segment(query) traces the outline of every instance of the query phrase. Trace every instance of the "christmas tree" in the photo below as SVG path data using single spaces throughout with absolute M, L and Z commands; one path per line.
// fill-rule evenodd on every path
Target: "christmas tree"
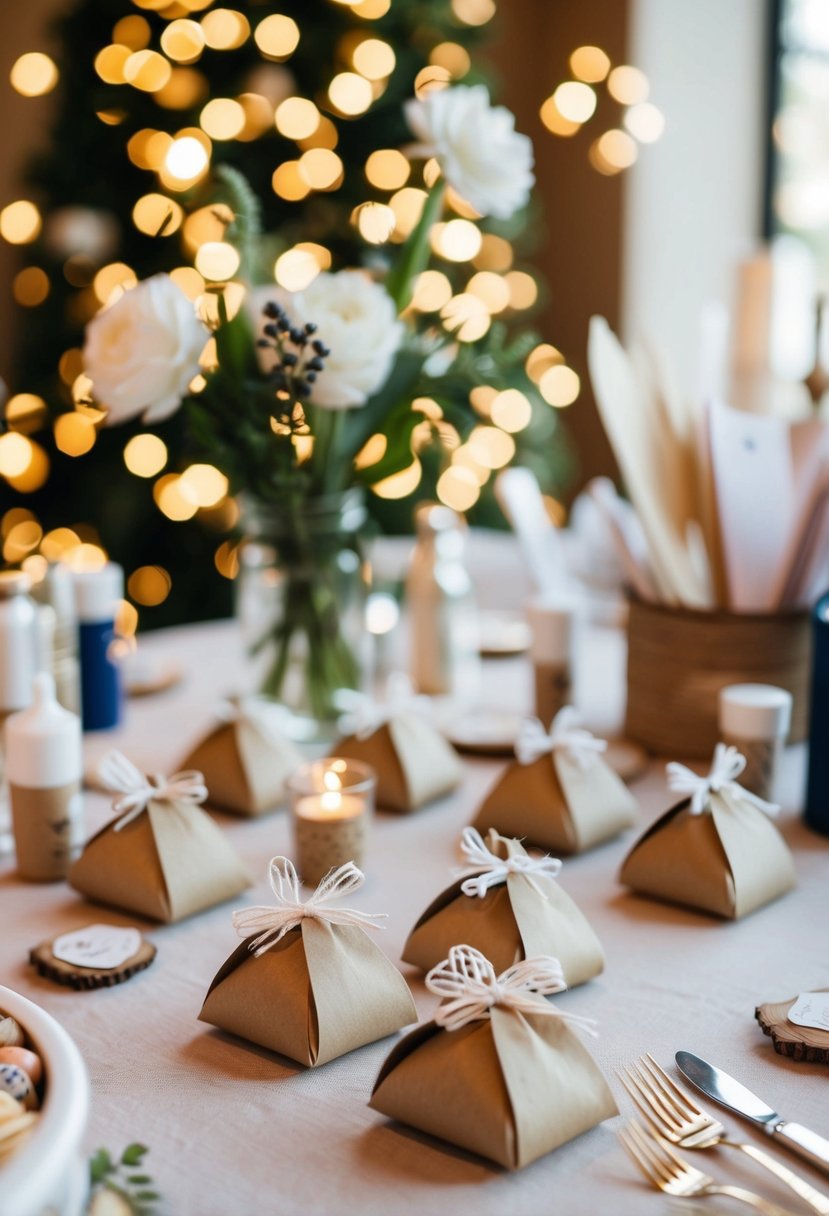
M 219 273 L 208 264 L 240 205 L 259 208 L 265 237 L 255 255 L 259 277 L 298 290 L 320 269 L 355 264 L 383 268 L 384 246 L 402 243 L 418 219 L 426 193 L 401 148 L 412 142 L 402 105 L 414 93 L 452 81 L 482 79 L 470 56 L 495 14 L 494 0 L 285 0 L 278 11 L 251 0 L 223 9 L 210 0 L 84 0 L 60 23 L 58 64 L 34 55 L 17 62 L 12 85 L 34 96 L 57 84 L 61 94 L 51 139 L 29 169 L 29 195 L 0 214 L 0 232 L 26 253 L 13 290 L 25 314 L 18 366 L 0 445 L 0 471 L 4 479 L 4 557 L 39 572 L 45 562 L 85 544 L 81 559 L 95 561 L 101 548 L 126 566 L 130 596 L 150 625 L 217 615 L 229 609 L 236 507 L 218 470 L 190 460 L 179 415 L 149 432 L 145 424 L 109 430 L 89 402 L 81 355 L 84 325 L 95 312 L 137 281 L 165 269 L 194 300 L 217 278 L 233 280 L 236 266 Z M 440 315 L 465 346 L 463 373 L 437 403 L 427 404 L 412 443 L 418 458 L 405 473 L 380 480 L 371 499 L 383 527 L 403 531 L 410 521 L 412 491 L 421 494 L 452 466 L 459 480 L 437 492 L 450 504 L 487 518 L 480 487 L 522 446 L 530 464 L 556 428 L 555 411 L 510 385 L 513 373 L 548 382 L 542 393 L 550 404 L 567 404 L 578 387 L 558 352 L 527 337 L 510 340 L 500 316 L 522 321 L 538 296 L 537 280 L 517 258 L 515 242 L 527 220 L 481 224 L 462 200 L 449 198 L 455 219 L 435 227 L 432 243 L 441 267 L 422 275 L 413 305 L 426 316 Z M 465 438 L 480 420 L 495 423 L 498 452 L 464 462 Z M 221 165 L 242 171 L 245 182 L 216 174 Z M 548 483 L 555 474 L 546 455 L 541 471 Z

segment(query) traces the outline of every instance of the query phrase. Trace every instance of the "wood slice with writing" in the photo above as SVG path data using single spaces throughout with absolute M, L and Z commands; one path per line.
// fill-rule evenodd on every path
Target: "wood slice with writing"
M 796 1025 L 788 1020 L 787 1015 L 797 999 L 796 997 L 787 1001 L 778 1003 L 768 1003 L 758 1006 L 755 1011 L 756 1018 L 764 1033 L 770 1036 L 776 1052 L 796 1061 L 829 1064 L 829 1032 L 813 1028 Z
M 39 974 L 59 984 L 79 990 L 89 990 L 118 985 L 150 966 L 156 955 L 156 947 L 144 938 L 138 951 L 117 967 L 108 969 L 98 969 L 72 964 L 57 958 L 52 951 L 53 939 L 39 943 L 30 951 L 29 960 Z

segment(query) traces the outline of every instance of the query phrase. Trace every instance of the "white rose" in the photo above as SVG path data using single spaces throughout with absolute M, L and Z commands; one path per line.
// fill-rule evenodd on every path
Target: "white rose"
M 483 85 L 459 86 L 432 90 L 422 99 L 409 101 L 405 106 L 407 120 L 413 132 L 423 144 L 426 154 L 437 158 L 446 182 L 481 215 L 506 219 L 527 203 L 534 182 L 532 142 L 528 137 L 515 131 L 514 116 L 503 106 L 491 106 L 487 88 Z
M 87 326 L 83 356 L 85 371 L 92 381 L 94 398 L 108 411 L 107 424 L 119 424 L 139 415 L 150 424 L 170 416 L 178 407 L 192 379 L 199 371 L 199 359 L 210 333 L 196 317 L 194 305 L 168 275 L 159 273 L 127 291 L 114 304 L 97 314 Z
M 280 288 L 258 288 L 252 295 L 250 306 L 258 311 L 259 333 L 266 322 L 261 317 L 261 306 L 271 299 L 285 309 L 292 325 L 301 328 L 308 322 L 317 325 L 317 337 L 330 349 L 308 399 L 313 405 L 330 409 L 343 409 L 361 405 L 386 382 L 405 330 L 397 316 L 393 301 L 383 287 L 359 271 L 342 271 L 334 273 L 320 273 L 304 291 L 292 293 Z M 272 351 L 259 350 L 262 366 L 267 370 L 276 360 Z

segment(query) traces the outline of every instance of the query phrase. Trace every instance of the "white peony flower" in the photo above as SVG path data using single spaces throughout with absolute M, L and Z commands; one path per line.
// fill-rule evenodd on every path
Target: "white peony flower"
M 159 273 L 123 294 L 114 304 L 97 314 L 87 326 L 83 356 L 85 371 L 92 381 L 94 398 L 108 411 L 107 424 L 119 424 L 139 415 L 148 423 L 160 421 L 175 412 L 199 368 L 199 359 L 210 333 L 196 316 L 193 304 L 168 275 Z
M 405 329 L 397 316 L 393 301 L 383 287 L 361 272 L 344 270 L 334 273 L 321 273 L 302 291 L 293 293 L 281 288 L 258 288 L 252 294 L 249 307 L 257 312 L 258 333 L 262 328 L 261 307 L 269 300 L 275 301 L 286 310 L 292 324 L 299 328 L 310 322 L 317 325 L 317 337 L 331 350 L 308 398 L 313 405 L 330 409 L 343 409 L 361 405 L 386 382 Z M 271 350 L 259 350 L 261 364 L 266 371 L 273 366 L 276 357 Z
M 409 126 L 424 146 L 424 153 L 437 158 L 446 182 L 481 215 L 507 219 L 526 203 L 534 183 L 532 143 L 529 137 L 515 131 L 514 116 L 503 106 L 491 106 L 487 88 L 483 85 L 459 86 L 432 90 L 422 99 L 408 101 L 405 108 Z

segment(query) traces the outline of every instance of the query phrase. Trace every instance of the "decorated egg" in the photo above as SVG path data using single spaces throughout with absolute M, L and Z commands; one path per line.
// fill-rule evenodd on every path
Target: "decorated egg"
M 3 1015 L 0 1011 L 0 1046 L 23 1046 L 25 1039 L 22 1029 L 13 1017 Z
M 4 1091 L 22 1103 L 29 1110 L 36 1109 L 39 1104 L 34 1085 L 27 1072 L 16 1064 L 8 1063 L 0 1063 L 0 1091 Z
M 35 1052 L 23 1047 L 0 1047 L 0 1064 L 5 1063 L 16 1065 L 26 1072 L 35 1086 L 39 1084 L 42 1078 L 43 1070 L 41 1059 Z

